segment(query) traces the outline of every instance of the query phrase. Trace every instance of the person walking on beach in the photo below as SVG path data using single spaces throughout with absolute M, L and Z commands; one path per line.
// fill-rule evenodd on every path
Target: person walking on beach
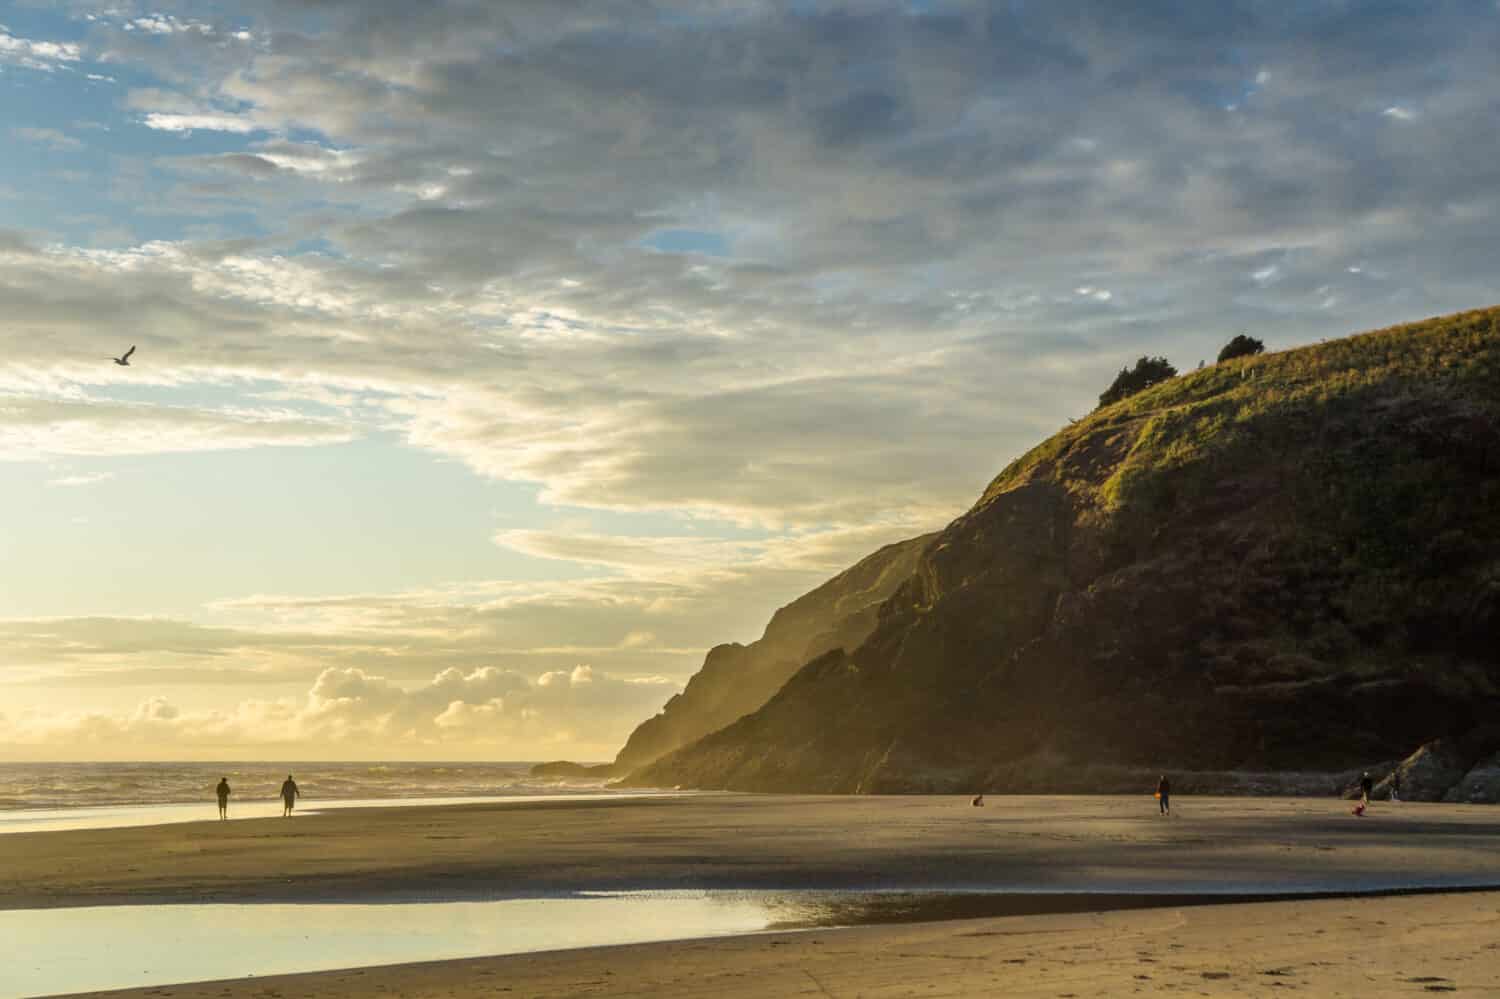
M 227 777 L 221 777 L 221 780 L 216 787 L 216 792 L 218 803 L 218 809 L 219 817 L 222 821 L 227 819 L 227 805 L 228 799 L 231 793 L 231 788 L 227 781 Z
M 1361 795 L 1361 804 L 1367 808 L 1369 804 L 1374 782 L 1368 771 L 1364 772 L 1360 781 Z
M 1389 779 L 1389 787 L 1390 791 L 1389 800 L 1393 802 L 1399 802 L 1399 795 L 1401 784 L 1401 777 L 1399 772 L 1394 772 Z
M 1158 784 L 1156 791 L 1156 796 L 1159 801 L 1159 812 L 1163 815 L 1170 815 L 1170 782 L 1167 776 L 1163 774 L 1160 778 Z
M 296 798 L 299 796 L 300 792 L 290 773 L 287 778 L 281 786 L 280 794 L 284 804 L 283 817 L 290 816 L 293 810 Z

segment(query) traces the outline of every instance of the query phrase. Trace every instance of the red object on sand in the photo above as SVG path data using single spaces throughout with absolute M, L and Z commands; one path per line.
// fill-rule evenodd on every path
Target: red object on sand
M 1354 807 L 1353 814 L 1357 816 L 1363 816 L 1366 809 L 1365 803 L 1361 802 Z

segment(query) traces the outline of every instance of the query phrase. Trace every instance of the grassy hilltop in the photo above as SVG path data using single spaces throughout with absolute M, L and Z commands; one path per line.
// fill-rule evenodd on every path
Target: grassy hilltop
M 848 791 L 968 789 L 1104 789 L 1160 767 L 1182 772 L 1332 772 L 1397 760 L 1432 738 L 1457 737 L 1475 753 L 1494 751 L 1481 728 L 1500 705 L 1500 311 L 1489 308 L 1287 351 L 1229 361 L 1164 382 L 1070 425 L 1002 470 L 973 508 L 923 545 L 909 576 L 880 603 L 873 631 L 807 662 L 759 709 L 635 771 L 631 782 L 711 787 Z

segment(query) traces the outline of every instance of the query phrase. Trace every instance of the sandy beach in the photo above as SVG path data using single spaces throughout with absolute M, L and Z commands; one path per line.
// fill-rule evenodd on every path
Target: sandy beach
M 1168 993 L 1193 996 L 1276 995 L 1384 997 L 1445 993 L 1500 995 L 1500 892 L 1348 901 L 1301 901 L 884 926 L 502 957 L 114 992 L 110 996 L 192 999 L 249 999 L 253 997 L 465 999 L 484 996 L 555 997 L 587 996 L 728 997 L 844 997 L 967 996 L 1082 997 Z
M 489 898 L 576 891 L 692 888 L 1098 890 L 1278 890 L 1297 887 L 1339 890 L 1409 885 L 1500 884 L 1500 811 L 1480 806 L 1412 804 L 1379 805 L 1365 818 L 1352 817 L 1345 802 L 1322 799 L 1180 799 L 1171 818 L 1160 818 L 1150 797 L 994 797 L 981 809 L 958 797 L 843 797 L 718 795 L 692 798 L 375 809 L 234 822 L 11 835 L 0 860 L 0 908 L 177 901 L 207 902 L 418 897 Z
M 509 898 L 604 890 L 695 889 L 983 889 L 1014 892 L 1204 892 L 1351 891 L 1422 886 L 1500 886 L 1500 811 L 1481 806 L 1385 804 L 1356 819 L 1344 802 L 1322 799 L 1181 799 L 1172 818 L 1160 818 L 1150 797 L 994 797 L 981 809 L 957 797 L 826 797 L 713 795 L 689 798 L 360 810 L 269 820 L 9 835 L 0 864 L 0 908 L 192 902 Z M 1500 892 L 1253 903 L 900 924 L 489 958 L 141 990 L 137 995 L 215 996 L 778 995 L 1078 995 L 1174 989 L 1208 995 L 1295 987 L 1307 994 L 1414 994 L 1427 990 L 1500 988 Z

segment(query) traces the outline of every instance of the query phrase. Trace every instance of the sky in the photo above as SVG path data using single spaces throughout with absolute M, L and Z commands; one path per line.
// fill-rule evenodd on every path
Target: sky
M 1500 231 L 1500 7 L 1494 0 L 1326 0 L 905 2 L 314 0 L 240 4 L 0 0 L 0 732 L 0 759 L 604 759 L 686 682 L 712 644 L 757 638 L 771 612 L 882 544 L 941 526 L 966 508 L 1004 464 L 1092 406 L 1117 369 L 1148 353 L 1192 369 L 1241 331 L 1276 349 L 1494 302 Z

